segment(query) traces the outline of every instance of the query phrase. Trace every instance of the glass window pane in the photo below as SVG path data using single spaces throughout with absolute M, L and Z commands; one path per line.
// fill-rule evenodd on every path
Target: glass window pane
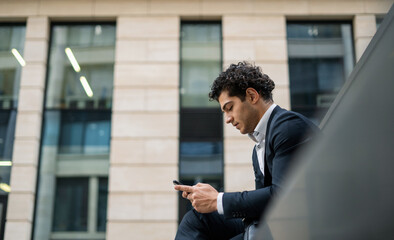
M 289 65 L 290 80 L 291 106 L 292 110 L 302 113 L 317 123 L 322 119 L 353 68 L 354 62 L 351 23 L 324 23 L 320 22 L 316 23 L 294 23 L 290 22 L 287 26 Z
M 107 202 L 108 194 L 108 178 L 100 178 L 99 181 L 98 207 L 97 211 L 98 215 L 97 224 L 97 231 L 102 232 L 106 231 Z
M 115 27 L 111 24 L 100 24 L 98 25 L 55 25 L 53 28 L 53 37 L 51 43 L 49 65 L 46 107 L 51 108 L 74 109 L 111 109 L 113 72 L 115 41 Z
M 181 28 L 181 103 L 182 107 L 217 107 L 218 105 L 214 102 L 210 102 L 207 96 L 212 82 L 218 75 L 221 71 L 221 27 L 220 23 L 182 23 Z
M 23 54 L 25 38 L 25 26 L 0 25 L 0 109 L 9 109 L 16 108 L 22 67 L 18 61 L 16 56 L 20 55 L 23 59 Z
M 55 205 L 53 219 L 53 231 L 86 231 L 87 229 L 88 191 L 88 178 L 57 178 L 56 187 Z
M 109 111 L 62 111 L 62 114 L 60 134 L 59 153 L 66 154 L 108 154 L 110 142 L 111 112 Z

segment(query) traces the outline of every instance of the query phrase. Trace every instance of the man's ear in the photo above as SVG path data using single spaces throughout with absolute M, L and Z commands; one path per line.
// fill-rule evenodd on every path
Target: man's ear
M 246 94 L 245 98 L 250 102 L 253 104 L 257 103 L 260 98 L 260 96 L 258 92 L 253 88 L 247 88 L 246 90 Z

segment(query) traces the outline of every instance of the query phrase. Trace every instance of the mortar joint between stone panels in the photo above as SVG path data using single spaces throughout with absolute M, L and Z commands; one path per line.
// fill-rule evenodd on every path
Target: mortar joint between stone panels
M 141 168 L 145 167 L 149 167 L 153 166 L 158 168 L 163 167 L 172 167 L 172 166 L 176 167 L 178 163 L 174 162 L 149 162 L 145 161 L 143 162 L 132 162 L 128 163 L 122 162 L 111 162 L 110 165 L 114 167 L 141 167 Z
M 12 184 L 12 182 L 10 186 L 11 188 L 10 194 L 26 194 L 35 195 L 35 191 L 31 191 L 19 190 L 13 190 L 12 187 L 13 187 Z
M 116 219 L 117 220 L 108 218 L 108 223 L 164 223 L 173 223 L 177 221 L 177 219 L 141 219 L 130 219 L 126 220 Z
M 12 219 L 7 218 L 7 223 L 15 222 L 16 223 L 24 223 L 26 222 L 30 224 L 32 223 L 32 220 L 30 219 L 16 219 L 10 218 Z
M 29 163 L 14 161 L 12 161 L 12 166 L 15 167 L 32 167 L 37 168 L 38 164 L 36 163 Z
M 109 189 L 109 195 L 113 195 L 111 194 L 118 195 L 123 195 L 121 196 L 128 195 L 142 195 L 140 196 L 156 194 L 157 195 L 172 195 L 175 193 L 177 193 L 177 191 L 172 188 L 172 180 L 169 181 L 169 186 L 170 186 L 167 191 L 161 190 L 162 191 L 154 190 L 150 190 L 152 191 L 146 190 L 145 191 L 139 190 L 134 191 L 132 190 L 127 190 L 129 191 L 123 190 L 125 191 L 113 190 Z
M 131 195 L 145 196 L 146 195 L 156 195 L 154 194 L 161 195 L 172 195 L 177 192 L 172 189 L 169 191 L 153 191 L 149 192 L 145 191 L 111 191 L 110 189 L 109 193 L 113 196 L 114 195 L 120 196 Z M 172 184 L 170 181 L 169 184 Z
M 160 34 L 159 34 L 155 36 L 139 36 L 141 37 L 135 36 L 121 36 L 116 38 L 117 41 L 127 40 L 132 41 L 136 40 L 139 41 L 145 41 L 150 40 L 154 41 L 159 40 L 159 41 L 164 40 L 174 40 L 178 41 L 179 39 L 179 35 L 172 36 L 160 36 Z M 149 35 L 148 33 L 147 35 Z
M 38 142 L 39 143 L 41 138 L 36 136 L 15 136 L 14 138 L 14 142 L 16 142 L 16 140 L 32 141 L 33 140 Z
M 177 60 L 172 61 L 170 60 L 136 60 L 115 60 L 115 65 L 120 64 L 124 65 L 137 64 L 145 65 L 150 64 L 179 64 L 179 61 Z M 116 57 L 114 58 L 116 59 Z
M 179 86 L 169 86 L 147 85 L 123 85 L 117 84 L 119 85 L 114 85 L 114 90 L 178 90 Z
M 116 110 L 115 112 L 114 110 L 112 115 L 124 115 L 133 114 L 150 115 L 162 115 L 175 114 L 179 114 L 179 111 L 161 111 L 153 110 L 149 111 L 143 110 L 134 110 L 124 111 Z
M 271 36 L 261 36 L 258 35 L 254 36 L 245 36 L 241 37 L 237 36 L 225 36 L 223 37 L 223 41 L 229 40 L 246 41 L 251 41 L 268 40 L 286 40 L 286 36 L 285 35 Z

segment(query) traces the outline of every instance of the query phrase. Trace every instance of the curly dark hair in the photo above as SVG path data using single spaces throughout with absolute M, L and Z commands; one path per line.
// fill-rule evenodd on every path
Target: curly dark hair
M 259 67 L 245 61 L 236 64 L 232 64 L 223 72 L 216 78 L 211 87 L 211 91 L 209 94 L 210 101 L 214 100 L 218 101 L 218 99 L 222 91 L 228 91 L 229 96 L 237 96 L 243 101 L 245 100 L 246 92 L 246 88 L 253 88 L 262 96 L 265 101 L 272 101 L 272 90 L 276 87 L 272 79 L 270 79 L 268 75 L 262 73 L 262 69 Z

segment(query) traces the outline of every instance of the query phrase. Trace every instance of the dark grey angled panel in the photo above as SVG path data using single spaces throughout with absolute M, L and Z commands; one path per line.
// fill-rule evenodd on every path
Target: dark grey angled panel
M 360 239 L 394 239 L 394 20 L 394 11 L 392 7 L 370 44 L 343 88 L 334 102 L 322 124 L 324 135 L 300 156 L 300 164 L 292 173 L 281 196 L 271 207 L 265 219 L 267 223 L 265 228 L 260 228 L 257 239 Z

